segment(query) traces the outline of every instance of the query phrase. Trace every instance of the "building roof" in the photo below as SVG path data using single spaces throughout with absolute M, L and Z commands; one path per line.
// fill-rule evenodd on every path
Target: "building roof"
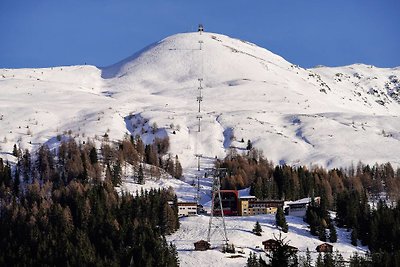
M 333 249 L 333 245 L 332 245 L 328 243 L 323 243 L 319 245 L 318 244 L 317 248 L 324 246 L 332 247 Z
M 247 195 L 249 196 L 239 196 L 240 199 L 256 199 L 256 197 L 254 196 Z
M 262 242 L 263 245 L 268 243 L 272 243 L 276 244 L 280 243 L 276 240 L 274 239 L 269 239 Z
M 238 194 L 239 198 L 255 198 L 255 196 L 250 195 L 250 187 L 244 189 L 238 190 Z
M 180 206 L 197 206 L 197 203 L 195 202 L 178 202 L 177 205 Z
M 200 240 L 194 243 L 195 244 L 200 244 L 204 243 L 205 245 L 205 243 L 209 244 L 210 243 L 204 240 Z
M 285 205 L 305 205 L 311 203 L 312 198 L 310 197 L 306 198 L 300 199 L 293 201 L 287 201 L 286 200 Z M 314 197 L 315 200 L 319 198 L 320 197 Z

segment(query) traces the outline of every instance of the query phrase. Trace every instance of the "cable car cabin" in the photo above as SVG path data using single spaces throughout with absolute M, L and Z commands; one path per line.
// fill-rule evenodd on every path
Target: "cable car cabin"
M 237 190 L 220 190 L 222 206 L 223 208 L 224 216 L 237 216 L 238 214 L 239 205 L 238 192 Z M 222 214 L 220 208 L 219 203 L 217 200 L 214 205 L 214 215 L 218 216 Z
M 236 216 L 238 215 L 237 211 L 235 211 L 229 208 L 223 208 L 224 216 Z M 216 208 L 214 210 L 214 216 L 221 216 L 221 210 Z

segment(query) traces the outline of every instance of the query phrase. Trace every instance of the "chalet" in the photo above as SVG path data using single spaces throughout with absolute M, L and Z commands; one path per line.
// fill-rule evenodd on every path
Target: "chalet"
M 279 242 L 277 240 L 273 239 L 268 239 L 270 240 L 263 241 L 262 243 L 264 247 L 264 251 L 267 252 L 273 252 L 277 250 L 279 246 Z M 290 251 L 294 252 L 298 252 L 298 248 L 292 246 L 288 246 Z
M 210 243 L 204 240 L 199 240 L 201 241 L 198 241 L 194 243 L 195 249 L 197 251 L 204 251 L 210 249 Z
M 303 217 L 306 215 L 306 211 L 308 207 L 311 203 L 312 202 L 312 198 L 304 198 L 294 201 L 289 201 L 285 203 L 286 206 L 285 211 L 287 215 L 289 215 L 299 217 Z M 320 197 L 315 197 L 314 199 L 315 205 L 319 205 L 320 203 Z
M 192 216 L 197 214 L 197 203 L 195 202 L 179 202 L 177 203 L 178 209 L 178 216 Z
M 319 252 L 333 252 L 333 246 L 327 243 L 323 243 L 321 244 L 316 247 L 316 251 Z
M 263 241 L 262 243 L 264 247 L 264 251 L 275 251 L 277 250 L 279 246 L 279 242 L 277 240 L 273 239 L 268 239 L 270 240 Z

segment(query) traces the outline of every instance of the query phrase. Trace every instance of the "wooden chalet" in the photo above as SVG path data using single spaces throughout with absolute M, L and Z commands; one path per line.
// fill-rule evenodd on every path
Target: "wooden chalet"
M 197 251 L 204 251 L 210 249 L 210 243 L 204 240 L 199 240 L 201 241 L 198 241 L 194 243 L 195 249 Z
M 264 247 L 264 250 L 267 251 L 276 251 L 279 246 L 279 242 L 273 239 L 268 239 L 270 240 L 263 241 L 262 243 Z
M 316 251 L 319 252 L 333 252 L 333 246 L 327 243 L 323 243 L 321 244 L 316 247 Z
M 279 242 L 277 240 L 273 239 L 268 239 L 270 240 L 263 241 L 262 243 L 264 247 L 264 251 L 267 252 L 273 252 L 277 250 L 279 246 Z M 292 246 L 288 246 L 289 250 L 293 252 L 297 252 L 298 250 L 298 248 Z

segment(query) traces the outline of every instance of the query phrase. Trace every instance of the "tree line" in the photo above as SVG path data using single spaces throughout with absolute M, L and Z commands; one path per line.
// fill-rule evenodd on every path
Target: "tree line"
M 400 168 L 394 170 L 390 163 L 370 166 L 359 163 L 354 167 L 327 170 L 321 167 L 316 166 L 308 168 L 304 166 L 275 165 L 264 157 L 262 151 L 253 148 L 245 154 L 239 154 L 235 150 L 231 150 L 225 158 L 217 162 L 217 167 L 227 168 L 227 175 L 221 179 L 221 187 L 224 189 L 241 189 L 250 187 L 250 193 L 260 199 L 277 199 L 294 200 L 307 197 L 315 196 L 319 196 L 325 200 L 326 204 L 329 209 L 335 209 L 337 198 L 339 194 L 354 190 L 360 193 L 367 192 L 368 196 L 373 197 L 378 197 L 382 192 L 386 193 L 389 199 L 394 201 L 400 198 Z
M 13 172 L 8 163 L 0 159 L 0 235 L 2 239 L 0 243 L 0 266 L 178 266 L 179 263 L 175 246 L 167 243 L 164 236 L 177 230 L 179 226 L 176 195 L 167 190 L 154 190 L 137 192 L 135 196 L 123 193 L 118 195 L 115 189 L 121 169 L 116 167 L 118 161 L 123 162 L 133 155 L 126 150 L 131 141 L 125 140 L 115 148 L 106 144 L 102 146 L 100 155 L 93 143 L 77 144 L 73 139 L 61 144 L 57 152 L 51 151 L 44 145 L 32 156 L 29 151 L 22 152 L 17 149 L 18 162 Z

